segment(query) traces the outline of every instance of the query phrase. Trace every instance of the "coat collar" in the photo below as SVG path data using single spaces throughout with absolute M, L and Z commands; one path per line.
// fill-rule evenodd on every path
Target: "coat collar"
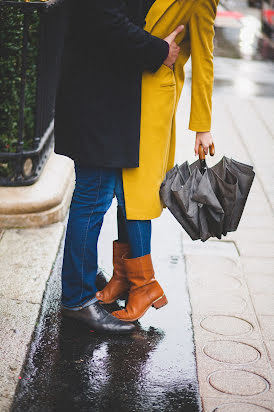
M 150 9 L 146 17 L 147 25 L 146 23 L 145 29 L 146 31 L 151 32 L 156 24 L 163 15 L 168 9 L 173 4 L 179 0 L 156 0 Z
M 151 33 L 157 23 L 161 18 L 175 2 L 179 3 L 182 7 L 187 5 L 191 7 L 198 3 L 201 0 L 156 0 L 153 4 L 148 13 L 146 19 L 146 25 L 144 29 L 149 32 Z

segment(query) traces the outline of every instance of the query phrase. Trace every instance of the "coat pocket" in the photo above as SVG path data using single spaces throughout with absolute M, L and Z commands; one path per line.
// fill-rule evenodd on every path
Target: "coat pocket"
M 159 69 L 158 72 L 157 72 L 160 78 L 160 86 L 163 87 L 175 87 L 176 83 L 173 69 L 172 69 L 167 66 L 163 64 Z

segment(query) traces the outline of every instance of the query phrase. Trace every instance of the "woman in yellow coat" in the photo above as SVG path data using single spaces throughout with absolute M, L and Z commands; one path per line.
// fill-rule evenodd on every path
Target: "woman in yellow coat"
M 143 73 L 142 85 L 141 127 L 140 144 L 140 164 L 139 168 L 123 170 L 123 181 L 126 205 L 127 219 L 141 220 L 158 218 L 163 210 L 159 195 L 159 189 L 167 171 L 174 167 L 175 143 L 175 118 L 176 110 L 184 82 L 184 66 L 191 54 L 192 66 L 192 87 L 191 110 L 189 129 L 198 132 L 209 132 L 211 128 L 211 102 L 213 82 L 213 49 L 214 23 L 218 0 L 156 0 L 147 16 L 145 30 L 158 37 L 164 38 L 179 25 L 184 24 L 184 30 L 176 37 L 176 42 L 180 47 L 180 52 L 173 70 L 164 65 L 154 74 L 147 72 Z M 196 139 L 200 140 L 199 134 Z
M 143 72 L 142 84 L 141 123 L 140 146 L 140 163 L 138 168 L 128 169 L 123 169 L 123 181 L 126 211 L 126 219 L 131 220 L 149 220 L 159 217 L 163 208 L 159 194 L 160 186 L 166 174 L 174 165 L 176 137 L 175 124 L 176 111 L 184 82 L 184 66 L 191 55 L 192 67 L 192 83 L 191 110 L 189 128 L 196 132 L 195 151 L 197 155 L 199 144 L 202 144 L 206 153 L 212 142 L 210 130 L 211 126 L 212 91 L 214 78 L 213 73 L 213 49 L 214 25 L 218 0 L 156 0 L 147 15 L 145 30 L 157 37 L 164 39 L 181 24 L 185 27 L 177 37 L 176 42 L 181 48 L 173 69 L 163 64 L 156 73 Z M 131 321 L 138 319 L 152 305 L 158 308 L 167 303 L 166 298 L 155 279 L 150 254 L 137 259 L 122 259 L 119 269 L 109 285 L 97 297 L 103 302 L 109 300 L 112 291 L 119 284 L 118 291 L 122 293 L 129 289 L 129 301 L 125 310 L 114 312 L 115 316 L 121 319 Z M 154 294 L 156 285 L 159 290 Z M 144 288 L 147 285 L 151 287 Z

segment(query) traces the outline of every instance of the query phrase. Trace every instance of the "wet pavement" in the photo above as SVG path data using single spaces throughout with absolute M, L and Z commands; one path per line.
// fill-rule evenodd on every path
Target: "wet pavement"
M 151 308 L 141 320 L 136 331 L 130 336 L 122 337 L 112 336 L 108 337 L 97 335 L 68 320 L 63 321 L 60 316 L 59 309 L 61 256 L 58 257 L 53 273 L 48 284 L 41 313 L 40 319 L 16 395 L 12 410 L 17 412 L 86 411 L 119 411 L 123 412 L 146 411 L 176 411 L 195 412 L 201 410 L 198 388 L 189 300 L 186 284 L 185 266 L 182 257 L 180 229 L 169 214 L 165 213 L 163 219 L 155 222 L 153 229 L 153 253 L 157 277 L 164 288 L 170 304 L 158 311 Z M 107 235 L 108 226 L 103 236 Z

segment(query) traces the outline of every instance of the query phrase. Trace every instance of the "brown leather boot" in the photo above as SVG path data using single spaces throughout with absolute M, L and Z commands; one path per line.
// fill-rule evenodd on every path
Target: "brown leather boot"
M 161 287 L 154 276 L 154 271 L 150 254 L 141 257 L 132 259 L 124 259 L 125 266 L 130 287 L 128 303 L 125 309 L 113 312 L 112 315 L 124 321 L 135 321 L 143 316 L 148 309 L 152 306 L 158 309 L 167 304 L 168 302 L 166 297 Z
M 113 245 L 113 275 L 109 282 L 103 290 L 96 293 L 96 297 L 100 303 L 107 304 L 112 303 L 124 294 L 129 291 L 130 286 L 127 277 L 124 265 L 124 261 L 122 260 L 122 256 L 129 257 L 130 248 L 127 243 L 120 243 L 114 240 Z

